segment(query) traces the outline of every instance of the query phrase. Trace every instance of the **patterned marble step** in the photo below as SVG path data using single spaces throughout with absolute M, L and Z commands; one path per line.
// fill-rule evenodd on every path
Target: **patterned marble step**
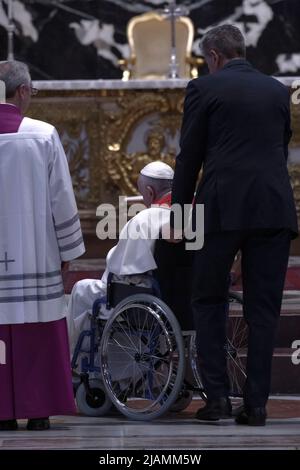
M 279 323 L 279 325 L 276 342 L 276 347 L 281 348 L 290 348 L 295 340 L 300 340 L 300 295 L 299 291 L 285 291 L 282 304 L 282 308 Z M 238 323 L 243 326 L 242 314 L 243 314 L 241 305 L 235 303 L 230 304 L 230 321 L 234 325 Z
M 294 341 L 298 339 L 300 343 L 300 311 L 292 310 L 294 311 L 289 310 L 283 311 L 280 317 L 279 328 L 276 343 L 276 347 L 282 348 L 287 347 L 291 347 Z
M 289 348 L 275 348 L 273 356 L 272 370 L 271 391 L 272 394 L 300 394 L 300 364 L 293 363 L 293 353 L 295 356 L 295 349 Z M 246 352 L 244 356 L 243 353 L 239 356 L 245 365 L 246 359 Z M 300 356 L 300 352 L 297 355 L 299 362 Z
M 300 364 L 294 364 L 291 358 L 294 358 L 294 362 L 300 362 L 300 309 L 299 294 L 295 293 L 288 295 L 285 294 L 281 314 L 273 358 L 271 392 L 275 394 L 281 393 L 284 394 L 300 394 Z M 233 336 L 235 339 L 234 343 L 240 347 L 244 348 L 247 344 L 245 326 L 241 305 L 231 304 L 229 320 L 229 334 L 235 332 Z M 246 349 L 245 354 L 243 362 L 246 362 Z M 235 333 L 238 329 L 242 333 Z M 239 354 L 243 359 L 243 352 Z M 299 343 L 295 344 L 298 339 Z

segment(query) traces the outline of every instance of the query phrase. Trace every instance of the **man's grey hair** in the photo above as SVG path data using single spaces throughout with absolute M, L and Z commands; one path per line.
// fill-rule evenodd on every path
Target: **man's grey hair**
M 215 27 L 209 30 L 205 35 L 202 40 L 202 50 L 204 55 L 208 54 L 210 50 L 214 50 L 222 55 L 227 59 L 231 59 L 239 57 L 244 58 L 246 54 L 245 40 L 240 30 L 235 26 L 227 24 Z
M 31 81 L 30 73 L 28 67 L 25 63 L 18 61 L 0 61 L 0 80 L 4 82 L 6 90 L 6 99 L 12 98 L 15 94 L 18 87 L 23 84 L 30 85 Z

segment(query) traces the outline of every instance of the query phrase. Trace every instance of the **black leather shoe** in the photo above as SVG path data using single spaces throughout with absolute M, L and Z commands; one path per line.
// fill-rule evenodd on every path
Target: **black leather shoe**
M 37 418 L 33 419 L 29 419 L 27 425 L 27 430 L 38 430 L 36 431 L 46 430 L 50 428 L 50 423 L 49 418 Z
M 18 424 L 16 420 L 2 420 L 4 421 L 0 421 L 0 431 L 10 431 L 17 430 L 18 428 Z
M 266 418 L 267 416 L 265 407 L 250 407 L 244 406 L 242 410 L 236 415 L 235 422 L 238 424 L 253 426 L 264 426 L 266 423 Z
M 214 400 L 208 400 L 205 406 L 199 409 L 196 414 L 196 418 L 200 420 L 211 421 L 216 421 L 220 419 L 231 417 L 232 409 L 230 400 L 226 397 L 224 397 Z

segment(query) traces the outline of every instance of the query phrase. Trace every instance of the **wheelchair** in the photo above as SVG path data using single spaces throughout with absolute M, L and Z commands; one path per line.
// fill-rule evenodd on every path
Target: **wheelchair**
M 156 241 L 155 256 L 158 268 L 154 273 L 150 287 L 143 287 L 115 280 L 113 275 L 109 274 L 106 298 L 101 298 L 95 301 L 93 306 L 89 330 L 83 331 L 79 336 L 72 360 L 72 370 L 77 368 L 79 355 L 83 356 L 81 363 L 80 383 L 76 388 L 76 400 L 79 412 L 91 416 L 103 416 L 115 408 L 129 419 L 147 421 L 160 417 L 167 412 L 178 412 L 184 410 L 190 403 L 195 393 L 206 400 L 197 359 L 195 337 L 189 303 L 190 296 L 192 252 L 185 252 L 183 243 L 174 245 L 162 240 Z M 231 311 L 227 342 L 224 346 L 226 350 L 232 397 L 241 397 L 243 384 L 246 376 L 245 371 L 247 351 L 247 327 L 239 311 L 242 305 L 242 297 L 237 293 L 229 292 L 228 305 Z M 103 304 L 113 312 L 106 322 L 98 317 Z M 89 344 L 88 348 L 82 348 L 86 337 Z

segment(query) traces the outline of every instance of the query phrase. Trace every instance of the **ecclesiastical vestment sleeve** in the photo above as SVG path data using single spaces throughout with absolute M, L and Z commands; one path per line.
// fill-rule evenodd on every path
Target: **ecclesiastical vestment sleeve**
M 52 134 L 53 146 L 53 159 L 49 165 L 49 179 L 51 204 L 57 240 L 61 258 L 62 261 L 68 261 L 76 258 L 82 255 L 85 251 L 78 211 L 74 195 L 67 159 L 62 145 L 56 130 L 54 129 Z

